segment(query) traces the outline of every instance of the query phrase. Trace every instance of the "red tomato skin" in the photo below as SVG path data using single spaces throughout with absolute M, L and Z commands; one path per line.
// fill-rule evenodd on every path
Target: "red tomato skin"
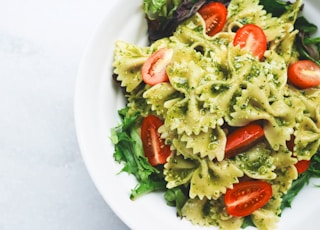
M 145 83 L 152 86 L 162 82 L 170 81 L 169 80 L 166 70 L 167 65 L 169 64 L 173 55 L 173 50 L 169 48 L 160 48 L 160 49 L 153 53 L 145 62 L 142 67 L 141 74 L 142 72 L 142 78 Z
M 298 61 L 293 63 L 289 65 L 288 70 L 288 81 L 292 83 L 294 85 L 299 88 L 304 89 L 317 86 L 320 85 L 320 66 L 310 60 L 300 60 Z
M 255 123 L 251 123 L 247 125 L 242 127 L 237 128 L 237 129 L 227 136 L 227 141 L 225 151 L 225 158 L 230 158 L 236 155 L 240 152 L 246 149 L 247 149 L 253 145 L 264 136 L 264 132 L 263 128 L 259 125 Z
M 258 57 L 261 61 L 267 48 L 267 40 L 266 36 L 264 32 L 259 26 L 252 24 L 247 24 L 243 26 L 236 32 L 236 34 L 233 43 L 234 47 L 235 46 L 239 45 L 241 49 L 245 48 L 249 50 L 253 55 Z
M 227 8 L 222 3 L 218 2 L 212 2 L 207 4 L 200 8 L 201 9 L 197 12 L 201 15 L 205 22 L 206 26 L 206 34 L 210 36 L 213 36 L 218 33 L 222 31 L 226 23 L 227 15 Z
M 153 115 L 149 115 L 143 119 L 141 127 L 141 136 L 143 147 L 144 153 L 147 158 L 149 162 L 152 166 L 155 166 L 166 163 L 167 159 L 171 154 L 170 146 L 165 144 L 163 138 L 162 140 L 158 131 L 158 128 L 163 125 L 163 124 L 162 120 L 157 117 Z
M 298 174 L 302 174 L 303 173 L 309 168 L 310 164 L 310 160 L 302 160 L 298 161 L 295 165 L 295 166 L 297 170 Z
M 226 210 L 229 215 L 240 217 L 247 216 L 251 214 L 255 211 L 262 207 L 271 199 L 272 195 L 272 186 L 268 182 L 255 180 L 246 181 L 235 184 L 232 189 L 228 189 L 224 197 L 224 202 L 226 206 Z

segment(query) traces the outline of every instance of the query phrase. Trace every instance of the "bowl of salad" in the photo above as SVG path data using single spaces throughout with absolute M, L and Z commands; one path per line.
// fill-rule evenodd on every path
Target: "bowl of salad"
M 316 17 L 320 9 L 320 5 L 316 0 L 287 2 L 275 0 L 177 1 L 161 1 L 135 0 L 123 6 L 123 2 L 117 2 L 97 31 L 84 56 L 79 71 L 75 100 L 75 114 L 77 134 L 82 154 L 88 170 L 104 199 L 128 226 L 133 229 L 167 228 L 202 229 L 296 229 L 309 224 L 311 230 L 317 222 L 315 215 L 319 210 L 317 179 L 320 175 L 320 93 L 319 40 L 317 32 Z M 121 11 L 123 16 L 116 15 Z

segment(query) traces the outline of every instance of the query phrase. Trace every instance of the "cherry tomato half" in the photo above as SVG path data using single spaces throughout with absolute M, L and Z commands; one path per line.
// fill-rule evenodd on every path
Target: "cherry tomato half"
M 247 125 L 242 127 L 237 128 L 237 129 L 227 136 L 227 141 L 225 151 L 225 158 L 230 158 L 234 156 L 240 152 L 252 146 L 253 145 L 264 136 L 264 132 L 263 128 L 259 125 L 255 123 L 251 123 Z
M 210 36 L 213 36 L 222 30 L 226 22 L 227 16 L 227 10 L 225 6 L 222 3 L 218 2 L 212 2 L 207 4 L 200 8 L 201 9 L 197 12 L 201 15 L 205 22 L 206 26 L 206 34 Z
M 305 172 L 309 168 L 310 164 L 310 160 L 302 160 L 298 161 L 295 165 L 296 168 L 298 173 L 301 174 Z
M 150 115 L 143 119 L 143 120 L 141 128 L 141 137 L 145 156 L 148 158 L 149 163 L 153 166 L 166 163 L 167 158 L 171 155 L 171 153 L 170 146 L 165 144 L 163 139 L 161 139 L 160 135 L 158 132 L 158 128 L 163 125 L 163 122 L 157 117 L 153 115 Z
M 168 76 L 166 70 L 167 65 L 170 63 L 173 55 L 173 50 L 168 48 L 161 48 L 151 55 L 142 66 L 142 78 L 145 83 L 153 86 L 159 83 L 169 81 Z
M 224 197 L 224 202 L 226 206 L 226 210 L 230 215 L 235 216 L 241 217 L 243 216 L 247 216 L 251 214 L 255 211 L 262 207 L 269 201 L 272 196 L 272 188 L 270 184 L 266 182 L 262 181 L 258 181 L 254 180 L 255 181 L 246 181 L 235 184 L 232 189 L 228 189 Z
M 240 45 L 241 50 L 242 48 L 246 49 L 251 52 L 254 56 L 257 56 L 260 60 L 262 59 L 267 48 L 267 39 L 264 32 L 259 26 L 252 24 L 247 24 L 243 26 L 237 31 L 233 42 L 234 46 Z
M 313 87 L 320 85 L 320 66 L 310 60 L 301 60 L 296 62 L 295 62 L 288 67 L 288 80 L 293 84 L 298 87 L 303 89 Z

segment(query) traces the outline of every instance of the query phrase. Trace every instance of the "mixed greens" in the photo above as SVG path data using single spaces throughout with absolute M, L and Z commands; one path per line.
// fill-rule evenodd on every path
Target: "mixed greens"
M 166 184 L 161 170 L 151 166 L 147 159 L 144 155 L 141 138 L 140 139 L 139 129 L 141 126 L 141 122 L 142 118 L 139 113 L 133 114 L 128 113 L 128 107 L 127 107 L 118 111 L 122 123 L 112 130 L 112 134 L 111 138 L 113 143 L 115 144 L 115 148 L 114 157 L 117 162 L 121 162 L 125 164 L 122 170 L 123 172 L 127 172 L 129 174 L 133 174 L 137 179 L 139 183 L 136 187 L 132 190 L 130 198 L 133 200 L 144 194 L 159 190 L 164 192 L 166 189 Z

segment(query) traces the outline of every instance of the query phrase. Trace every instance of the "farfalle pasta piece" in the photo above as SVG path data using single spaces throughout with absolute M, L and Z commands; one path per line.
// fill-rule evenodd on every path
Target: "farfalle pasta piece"
M 234 164 L 228 161 L 215 162 L 204 159 L 200 159 L 199 163 L 200 163 L 199 167 L 195 170 L 191 179 L 189 196 L 192 198 L 198 197 L 201 199 L 206 196 L 209 199 L 218 199 L 221 195 L 225 193 L 227 188 L 231 188 L 233 184 L 239 182 L 238 177 L 243 177 L 243 172 Z
M 295 88 L 291 87 L 289 89 L 289 93 L 292 97 L 293 98 L 298 98 L 298 100 L 293 101 L 295 102 L 293 106 L 301 107 L 301 104 L 303 104 L 303 115 L 310 117 L 315 123 L 319 128 L 320 126 L 320 90 L 317 88 L 311 88 L 303 90 L 299 90 Z
M 297 126 L 294 134 L 295 136 L 295 144 L 294 153 L 298 158 L 300 160 L 310 160 L 312 156 L 318 152 L 320 145 L 320 131 L 319 127 L 317 127 L 313 120 L 307 117 L 304 117 L 302 121 Z
M 251 214 L 251 218 L 256 227 L 260 230 L 271 230 L 276 229 L 276 225 L 279 220 L 279 216 L 274 213 L 273 211 L 262 208 L 258 209 L 260 210 L 257 210 Z
M 143 97 L 151 107 L 151 109 L 157 113 L 158 115 L 163 116 L 167 113 L 168 109 L 168 107 L 170 108 L 171 106 L 166 106 L 166 102 L 171 101 L 171 103 L 173 98 L 176 101 L 180 101 L 183 97 L 179 93 L 171 84 L 167 82 L 165 82 L 157 84 L 144 92 Z
M 278 53 L 283 59 L 287 65 L 294 62 L 298 60 L 298 57 L 299 55 L 295 48 L 294 43 L 298 32 L 299 31 L 295 30 L 292 32 L 288 33 L 285 37 L 285 38 L 275 45 L 270 45 L 272 46 L 271 49 Z
M 178 134 L 185 133 L 189 135 L 193 133 L 198 134 L 202 131 L 207 132 L 209 128 L 214 128 L 218 119 L 215 115 L 203 107 L 203 103 L 197 98 L 196 89 L 207 80 L 209 80 L 214 76 L 210 71 L 214 71 L 214 67 L 210 61 L 210 60 L 204 57 L 199 53 L 192 49 L 182 49 L 184 50 L 175 49 L 172 60 L 172 64 L 168 65 L 167 70 L 170 82 L 173 88 L 178 91 L 184 97 L 174 104 L 171 103 L 165 116 L 165 125 L 170 127 L 173 130 L 177 129 Z
M 209 129 L 208 132 L 202 132 L 197 135 L 192 134 L 190 135 L 182 134 L 180 140 L 183 142 L 181 143 L 186 145 L 186 147 L 192 149 L 194 154 L 197 154 L 202 158 L 208 157 L 209 160 L 217 159 L 219 161 L 223 160 L 226 142 L 226 135 L 223 129 L 219 126 L 217 128 L 213 129 Z
M 272 153 L 273 161 L 273 165 L 277 168 L 285 168 L 293 165 L 298 162 L 296 158 L 292 156 L 292 152 L 290 151 L 285 147 L 281 147 L 278 151 L 273 151 Z
M 165 174 L 165 178 L 167 182 L 167 186 L 168 188 L 172 188 L 185 184 L 189 184 L 192 176 L 195 170 L 199 167 L 197 162 L 192 160 L 193 159 L 185 159 L 183 155 L 179 155 L 173 154 L 173 155 L 169 157 L 168 161 L 165 165 L 164 174 Z
M 144 63 L 147 59 L 150 54 L 150 48 L 147 47 L 143 48 L 137 46 L 123 41 L 117 41 L 115 45 L 113 66 L 114 68 L 114 73 L 118 75 L 117 80 L 121 82 L 121 86 L 126 88 L 126 92 L 131 92 L 139 86 L 142 81 L 141 68 Z
M 144 63 L 152 53 L 163 47 L 168 47 L 173 44 L 168 43 L 170 42 L 169 38 L 166 38 L 158 40 L 149 47 L 140 47 L 136 45 L 129 43 L 120 40 L 116 41 L 115 45 L 113 65 L 114 69 L 113 71 L 117 76 L 117 80 L 121 82 L 121 86 L 126 88 L 126 92 L 131 93 L 143 82 L 141 73 L 141 69 Z
M 228 53 L 227 58 L 220 66 L 216 66 L 216 70 L 220 73 L 220 75 L 216 74 L 217 77 L 200 85 L 196 90 L 197 96 L 198 94 L 200 100 L 204 103 L 204 107 L 208 107 L 211 113 L 215 115 L 217 121 L 224 117 L 229 122 L 226 118 L 230 112 L 230 108 L 232 107 L 233 99 L 237 94 L 241 95 L 241 91 L 245 77 L 249 75 L 252 67 L 252 63 L 255 58 L 251 55 L 237 47 L 230 45 L 228 48 Z M 224 67 L 224 71 L 221 71 L 221 66 L 226 64 L 226 67 Z
M 294 134 L 295 138 L 295 142 L 294 155 L 298 157 L 299 161 L 303 159 L 308 160 L 317 152 L 320 146 L 320 140 L 319 142 L 320 132 L 320 122 L 319 118 L 320 108 L 320 92 L 316 88 L 303 90 L 299 90 L 293 87 L 288 87 L 288 96 L 292 103 L 292 107 L 295 108 L 295 114 L 296 122 Z
M 267 148 L 266 144 L 265 143 L 261 143 L 240 154 L 239 154 L 235 157 L 235 161 L 238 166 L 246 175 L 247 176 L 253 179 L 271 180 L 276 178 L 277 175 L 274 171 L 276 167 L 274 164 L 274 160 L 272 156 L 271 155 L 271 150 Z
M 181 212 L 183 217 L 184 217 L 193 223 L 202 226 L 206 226 L 215 225 L 219 226 L 221 230 L 239 229 L 243 222 L 243 218 L 239 217 L 233 217 L 227 214 L 224 208 L 223 201 L 219 199 L 220 200 L 209 200 L 205 198 L 203 199 L 195 198 L 193 199 L 188 199 L 182 208 Z
M 211 57 L 213 61 L 216 60 L 221 63 L 225 59 L 226 53 L 225 53 L 229 44 L 233 41 L 234 35 L 233 33 L 228 33 L 221 32 L 212 37 L 207 35 L 205 29 L 205 23 L 203 19 L 200 14 L 196 14 L 184 22 L 179 26 L 174 34 L 174 36 L 170 38 L 172 42 L 183 45 L 185 47 L 191 48 L 200 52 L 203 56 L 207 57 Z M 212 51 L 215 51 L 213 56 Z
M 209 226 L 209 225 L 214 223 L 216 219 L 214 217 L 213 219 L 213 223 L 210 221 L 210 217 L 208 215 L 206 211 L 206 206 L 208 202 L 208 199 L 204 198 L 205 199 L 194 198 L 196 199 L 188 199 L 186 203 L 184 205 L 181 210 L 181 215 L 191 222 L 192 223 L 196 225 L 205 226 Z
M 190 198 L 200 197 L 198 198 L 202 199 L 205 197 L 209 199 L 217 199 L 226 192 L 226 189 L 232 187 L 233 184 L 238 182 L 238 178 L 243 176 L 243 172 L 233 163 L 226 160 L 225 161 L 217 162 L 212 161 L 207 158 L 201 158 L 193 153 L 191 149 L 187 148 L 176 139 L 171 142 L 176 152 L 169 159 L 168 163 L 165 164 L 164 173 L 167 183 L 167 188 L 172 188 L 184 184 L 190 184 L 190 189 L 189 194 Z

